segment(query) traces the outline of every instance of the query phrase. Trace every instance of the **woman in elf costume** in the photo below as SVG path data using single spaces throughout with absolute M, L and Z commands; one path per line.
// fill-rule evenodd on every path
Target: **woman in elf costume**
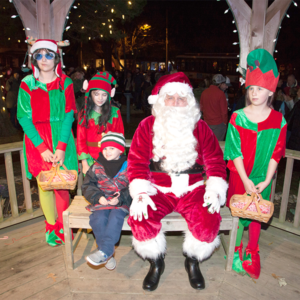
M 22 81 L 19 91 L 17 113 L 17 117 L 24 131 L 24 156 L 25 160 L 26 174 L 29 179 L 38 175 L 42 171 L 50 170 L 53 163 L 65 164 L 68 169 L 78 170 L 78 165 L 75 142 L 71 132 L 71 128 L 76 108 L 72 82 L 70 78 L 62 74 L 60 56 L 57 42 L 52 40 L 39 39 L 31 46 L 31 59 L 33 74 L 25 77 Z M 54 190 L 56 201 L 56 206 L 59 219 L 55 220 L 55 210 L 52 191 L 43 191 L 39 186 L 40 203 L 46 218 L 46 240 L 49 245 L 54 246 L 64 243 L 63 224 L 62 213 L 69 207 L 69 190 Z
M 85 174 L 89 168 L 99 156 L 100 148 L 100 143 L 103 133 L 110 131 L 124 134 L 124 128 L 121 114 L 119 109 L 111 105 L 111 97 L 114 97 L 115 92 L 115 88 L 112 89 L 111 84 L 116 84 L 116 80 L 107 72 L 98 72 L 89 82 L 85 81 L 83 85 L 83 89 L 86 90 L 84 107 L 81 111 L 79 115 L 77 130 L 77 145 L 78 159 L 83 161 L 82 162 L 83 173 Z
M 226 138 L 224 155 L 224 159 L 229 161 L 228 166 L 230 173 L 227 206 L 232 195 L 237 194 L 242 194 L 261 193 L 264 200 L 269 200 L 271 192 L 272 178 L 275 172 L 280 159 L 285 155 L 285 147 L 287 124 L 282 114 L 272 109 L 271 105 L 278 81 L 279 75 L 276 64 L 271 54 L 263 49 L 256 49 L 249 53 L 247 59 L 248 67 L 245 86 L 247 90 L 246 98 L 248 105 L 243 109 L 234 112 L 230 121 Z M 243 275 L 247 273 L 251 277 L 257 279 L 260 274 L 260 261 L 258 240 L 260 235 L 261 223 L 258 221 L 240 218 L 233 264 L 233 269 L 238 273 Z M 244 228 L 249 226 L 249 241 L 243 257 L 243 250 L 242 237 Z

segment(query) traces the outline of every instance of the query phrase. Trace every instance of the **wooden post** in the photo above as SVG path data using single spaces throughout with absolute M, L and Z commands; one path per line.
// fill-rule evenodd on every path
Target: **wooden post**
M 273 204 L 274 202 L 275 192 L 277 179 L 278 171 L 278 169 L 275 174 L 275 177 L 272 183 L 271 192 L 271 200 L 270 200 Z
M 11 207 L 12 215 L 13 217 L 17 217 L 19 216 L 18 209 L 17 197 L 16 195 L 15 182 L 13 168 L 12 157 L 11 152 L 6 152 L 8 153 L 4 153 L 7 179 L 9 194 L 9 198 Z
M 30 188 L 30 181 L 27 179 L 26 174 L 24 159 L 23 148 L 20 152 L 20 158 L 22 175 L 23 185 L 24 194 L 26 210 L 28 214 L 33 212 L 32 204 L 32 200 Z
M 284 184 L 282 196 L 281 206 L 280 209 L 279 222 L 284 222 L 286 218 L 286 215 L 289 197 L 290 188 L 292 175 L 294 160 L 293 158 L 287 158 L 286 171 L 285 170 Z
M 36 0 L 37 21 L 38 37 L 42 39 L 46 39 L 50 37 L 51 37 L 50 20 L 50 4 L 49 0 Z
M 0 223 L 3 222 L 3 215 L 2 200 L 3 198 L 0 196 Z
M 298 194 L 297 198 L 297 202 L 295 210 L 294 225 L 294 227 L 299 227 L 300 223 L 300 184 L 299 182 Z

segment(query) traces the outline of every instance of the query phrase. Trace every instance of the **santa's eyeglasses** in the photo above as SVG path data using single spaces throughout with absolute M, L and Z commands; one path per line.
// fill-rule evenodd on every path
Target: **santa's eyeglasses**
M 55 54 L 52 52 L 47 52 L 46 54 L 36 53 L 33 54 L 33 58 L 38 61 L 40 61 L 43 57 L 44 56 L 47 60 L 51 60 L 55 58 Z

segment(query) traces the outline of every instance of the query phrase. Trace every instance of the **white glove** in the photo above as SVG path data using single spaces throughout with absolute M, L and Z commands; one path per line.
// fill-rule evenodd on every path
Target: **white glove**
M 130 207 L 130 216 L 133 216 L 134 221 L 135 220 L 142 221 L 142 219 L 143 215 L 145 219 L 148 219 L 148 215 L 147 206 L 150 205 L 153 210 L 157 210 L 157 209 L 154 203 L 150 197 L 146 194 L 137 194 L 133 199 L 132 203 Z
M 219 196 L 216 192 L 212 191 L 206 191 L 204 195 L 204 202 L 203 207 L 206 207 L 210 205 L 210 206 L 208 210 L 212 215 L 215 212 L 219 213 L 220 211 L 220 207 Z

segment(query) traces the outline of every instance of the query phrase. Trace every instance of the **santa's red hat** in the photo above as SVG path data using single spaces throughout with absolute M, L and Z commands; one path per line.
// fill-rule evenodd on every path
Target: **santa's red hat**
M 60 54 L 57 42 L 53 40 L 43 39 L 39 39 L 32 43 L 31 42 L 32 46 L 29 53 L 33 54 L 36 50 L 43 49 L 47 49 L 52 51 L 58 54 Z M 55 72 L 58 77 L 61 77 L 62 75 L 61 60 L 60 61 L 55 68 Z M 33 75 L 36 79 L 39 78 L 39 70 L 32 64 Z
M 173 74 L 162 76 L 158 81 L 154 87 L 151 94 L 148 98 L 149 105 L 150 104 L 155 104 L 160 94 L 161 95 L 171 93 L 171 94 L 178 93 L 182 94 L 193 93 L 193 89 L 189 79 L 188 78 L 183 72 L 178 72 Z

